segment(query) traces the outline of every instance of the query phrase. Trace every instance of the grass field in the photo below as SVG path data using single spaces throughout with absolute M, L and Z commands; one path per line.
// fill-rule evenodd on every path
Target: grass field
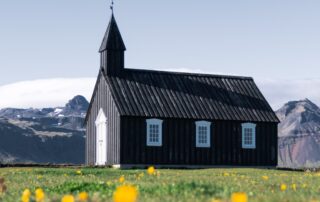
M 129 184 L 136 187 L 139 194 L 138 201 L 159 201 L 163 202 L 168 201 L 212 201 L 215 199 L 222 201 L 230 201 L 231 193 L 240 192 L 244 192 L 248 197 L 248 201 L 252 202 L 273 201 L 294 201 L 298 202 L 309 201 L 320 201 L 320 173 L 284 171 L 257 169 L 215 169 L 193 170 L 156 170 L 156 175 L 150 175 L 144 170 L 129 170 L 82 168 L 16 168 L 2 168 L 0 171 L 0 177 L 5 179 L 4 185 L 8 188 L 5 192 L 0 194 L 0 201 L 9 202 L 19 202 L 23 191 L 27 188 L 33 193 L 36 188 L 41 188 L 44 190 L 46 201 L 61 201 L 62 196 L 66 194 L 72 194 L 76 196 L 83 191 L 88 192 L 90 201 L 112 201 L 113 194 L 117 187 L 125 184 Z M 122 175 L 124 182 L 118 182 Z

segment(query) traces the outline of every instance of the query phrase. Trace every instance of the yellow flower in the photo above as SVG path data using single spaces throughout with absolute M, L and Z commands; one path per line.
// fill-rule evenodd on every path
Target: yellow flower
M 137 189 L 133 186 L 129 185 L 124 185 L 117 187 L 117 188 L 113 195 L 113 201 L 116 202 L 135 202 L 137 201 L 138 193 Z
M 35 195 L 36 202 L 43 202 L 45 197 L 45 195 L 44 191 L 40 188 L 38 188 L 37 190 L 36 188 Z
M 119 178 L 119 182 L 122 183 L 126 180 L 125 179 L 123 175 Z
M 89 197 L 88 195 L 89 194 L 85 192 L 81 192 L 81 194 L 80 192 L 78 196 L 79 200 L 80 201 L 87 201 Z
M 226 172 L 222 175 L 225 176 L 229 176 L 230 174 Z
M 285 184 L 281 184 L 280 186 L 280 190 L 283 191 L 285 191 L 287 189 L 287 185 Z
M 248 201 L 248 197 L 246 193 L 242 192 L 235 192 L 237 193 L 233 193 L 231 197 L 231 202 L 246 202 Z
M 262 179 L 267 181 L 269 178 L 268 176 L 262 176 Z
M 73 196 L 74 195 L 67 195 L 63 196 L 63 198 L 61 200 L 61 202 L 75 202 L 75 200 Z
M 25 189 L 23 193 L 22 194 L 21 201 L 24 202 L 29 202 L 30 200 L 31 193 L 29 189 Z
M 297 189 L 296 184 L 292 184 L 292 188 L 295 192 L 296 191 L 296 187 Z
M 147 173 L 150 175 L 154 175 L 155 173 L 155 168 L 152 166 L 151 166 L 147 169 Z
M 82 171 L 81 170 L 77 170 L 76 173 L 76 174 L 81 175 L 82 173 Z

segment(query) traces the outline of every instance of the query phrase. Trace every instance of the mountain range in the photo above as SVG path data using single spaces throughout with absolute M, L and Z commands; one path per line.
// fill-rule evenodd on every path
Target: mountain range
M 60 164 L 64 163 L 73 164 L 84 164 L 85 131 L 83 127 L 84 120 L 89 103 L 83 96 L 77 96 L 72 99 L 63 107 L 36 109 L 24 109 L 6 108 L 0 110 L 0 163 L 47 163 Z
M 82 96 L 78 95 L 73 98 L 63 107 L 36 109 L 24 109 L 6 108 L 0 110 L 0 163 L 45 163 L 60 164 L 64 163 L 71 164 L 84 164 L 85 130 L 83 124 L 84 120 L 89 104 L 87 100 Z M 290 101 L 280 108 L 276 113 L 281 122 L 278 128 L 278 139 L 279 147 L 278 158 L 280 167 L 320 167 L 320 108 L 309 100 L 305 99 L 298 101 Z

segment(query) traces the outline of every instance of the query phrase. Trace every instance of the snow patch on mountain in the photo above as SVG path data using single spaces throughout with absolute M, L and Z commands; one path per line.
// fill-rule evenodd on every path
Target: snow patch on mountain
M 84 163 L 84 155 L 85 129 L 83 126 L 84 118 L 89 105 L 88 101 L 82 96 L 76 96 L 63 107 L 47 108 L 36 109 L 32 108 L 25 109 L 7 108 L 0 110 L 0 163 L 28 163 L 32 162 L 37 163 L 65 163 L 80 164 Z

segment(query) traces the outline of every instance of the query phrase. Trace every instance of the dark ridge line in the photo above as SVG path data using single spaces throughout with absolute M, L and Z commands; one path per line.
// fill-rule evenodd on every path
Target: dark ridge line
M 142 69 L 124 68 L 124 72 L 126 72 L 145 73 L 164 74 L 176 75 L 185 76 L 190 76 L 203 77 L 222 78 L 240 79 L 243 80 L 253 80 L 253 78 L 251 77 L 244 76 L 226 75 L 213 74 L 199 73 L 184 72 L 170 71 L 160 70 Z

